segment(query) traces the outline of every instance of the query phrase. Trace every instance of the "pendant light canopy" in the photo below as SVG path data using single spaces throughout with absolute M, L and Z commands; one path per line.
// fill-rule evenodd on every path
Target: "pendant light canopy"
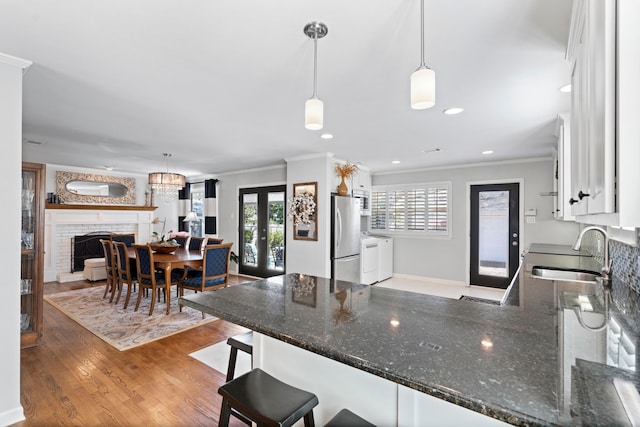
M 186 180 L 184 175 L 173 173 L 169 173 L 169 159 L 172 155 L 169 153 L 163 153 L 164 156 L 167 162 L 167 172 L 157 172 L 149 173 L 148 178 L 148 182 L 151 187 L 164 203 L 168 203 L 172 200 L 177 199 L 179 190 L 185 186 Z
M 433 107 L 435 104 L 435 72 L 425 65 L 424 52 L 424 0 L 421 0 L 421 63 L 419 67 L 411 76 L 411 109 L 425 109 Z
M 323 103 L 317 96 L 317 40 L 327 35 L 328 29 L 324 23 L 316 21 L 314 21 L 307 24 L 304 28 L 304 33 L 314 41 L 314 72 L 313 93 L 312 97 L 305 102 L 305 128 L 311 130 L 319 130 L 323 128 Z

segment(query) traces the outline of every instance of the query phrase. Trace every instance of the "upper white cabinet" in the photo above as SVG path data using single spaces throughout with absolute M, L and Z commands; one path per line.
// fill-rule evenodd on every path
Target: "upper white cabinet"
M 360 165 L 358 172 L 353 176 L 352 181 L 352 185 L 351 190 L 360 190 L 365 192 L 370 193 L 371 183 L 370 170 Z
M 572 82 L 572 187 L 571 201 L 573 214 L 578 215 L 615 212 L 615 76 L 616 0 L 585 0 L 574 2 L 572 29 L 568 53 L 573 57 Z
M 640 130 L 639 109 L 640 87 L 637 77 L 640 73 L 640 30 L 636 22 L 640 12 L 640 3 L 635 0 L 575 0 L 567 55 L 572 62 L 571 163 L 571 194 L 563 195 L 571 205 L 571 213 L 576 216 L 576 221 L 607 225 L 640 226 L 640 200 L 633 188 L 639 177 L 638 160 L 640 153 Z

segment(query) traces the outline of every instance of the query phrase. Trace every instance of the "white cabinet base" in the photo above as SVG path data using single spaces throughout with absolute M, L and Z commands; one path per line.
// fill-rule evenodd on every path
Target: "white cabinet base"
M 315 425 L 324 425 L 341 409 L 346 408 L 378 426 L 462 426 L 507 426 L 503 422 L 423 393 L 414 390 L 366 372 L 261 334 L 254 332 L 253 367 L 260 368 L 286 383 L 318 395 L 319 404 L 314 410 Z M 295 426 L 302 426 L 304 421 L 300 420 Z

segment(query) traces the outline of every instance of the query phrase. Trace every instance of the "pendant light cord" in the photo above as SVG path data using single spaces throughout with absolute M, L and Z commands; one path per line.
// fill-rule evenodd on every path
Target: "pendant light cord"
M 317 97 L 316 92 L 317 94 L 317 31 L 314 35 L 314 79 L 313 94 L 313 98 Z
M 424 55 L 424 50 L 425 52 L 424 45 L 424 0 L 421 0 L 421 67 L 426 67 Z

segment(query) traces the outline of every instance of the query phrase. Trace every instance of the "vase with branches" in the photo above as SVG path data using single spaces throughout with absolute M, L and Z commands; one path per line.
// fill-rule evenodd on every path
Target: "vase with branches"
M 346 163 L 336 163 L 335 167 L 335 171 L 337 175 L 341 178 L 341 181 L 337 188 L 338 195 L 342 196 L 346 196 L 348 193 L 348 188 L 344 180 L 351 178 L 359 169 L 358 164 L 347 161 Z

